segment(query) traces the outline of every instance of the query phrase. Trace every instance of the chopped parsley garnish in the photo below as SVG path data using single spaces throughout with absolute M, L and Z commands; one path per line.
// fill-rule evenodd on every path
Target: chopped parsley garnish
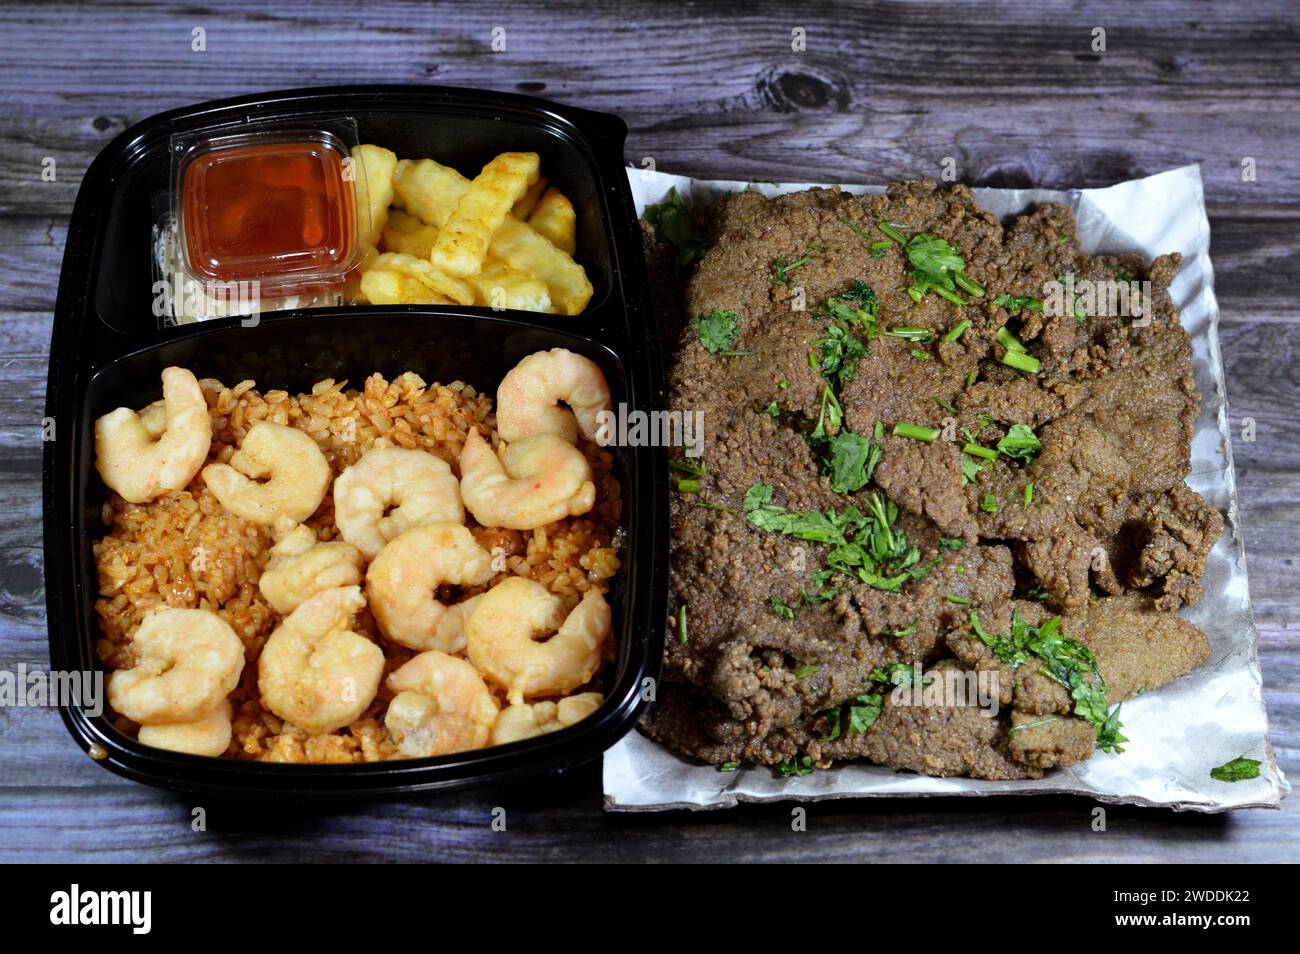
M 726 356 L 741 356 L 753 353 L 730 350 L 732 344 L 739 333 L 739 326 L 734 312 L 716 309 L 706 315 L 697 315 L 694 321 L 702 346 L 711 353 Z
M 819 672 L 819 667 L 815 666 L 807 666 L 796 670 L 793 674 L 796 679 L 802 679 Z
M 934 336 L 928 329 L 916 327 L 896 327 L 883 331 L 884 335 L 901 338 L 921 343 L 928 343 L 933 341 Z
M 688 493 L 698 493 L 701 487 L 699 478 L 708 474 L 707 466 L 704 461 L 693 462 L 688 459 L 684 461 L 669 461 L 670 468 L 687 473 L 689 478 L 675 478 L 675 487 L 679 492 Z
M 1009 457 L 1029 461 L 1041 451 L 1041 443 L 1029 426 L 1021 423 L 1012 425 L 1006 436 L 999 440 L 996 446 L 998 451 Z
M 941 433 L 939 429 L 926 427 L 907 422 L 898 422 L 892 429 L 892 436 L 903 437 L 929 443 L 934 441 Z
M 720 764 L 716 769 L 720 772 L 724 772 L 728 773 L 737 771 L 739 767 L 739 763 L 735 761 L 728 761 Z
M 971 319 L 964 319 L 955 325 L 942 337 L 941 341 L 946 343 L 958 340 L 972 325 Z
M 657 238 L 675 246 L 675 266 L 678 272 L 682 272 L 703 256 L 710 246 L 695 230 L 692 217 L 674 188 L 661 203 L 646 207 L 644 217 L 655 229 Z
M 964 541 L 959 538 L 941 537 L 939 539 L 939 548 L 957 551 L 964 549 L 965 545 Z
M 803 604 L 810 606 L 829 601 L 839 594 L 840 590 L 835 588 L 830 589 L 818 590 L 810 593 L 801 586 L 800 593 L 800 599 Z
M 900 245 L 907 245 L 907 240 L 899 230 L 903 226 L 889 222 L 882 218 L 878 219 L 878 227 L 881 232 L 894 242 Z
M 990 635 L 981 625 L 976 613 L 971 613 L 970 620 L 973 634 L 993 651 L 1001 660 L 1014 668 L 1025 665 L 1031 653 L 1041 661 L 1041 671 L 1068 691 L 1075 703 L 1074 714 L 1088 721 L 1097 731 L 1097 747 L 1104 751 L 1123 752 L 1122 743 L 1129 741 L 1120 733 L 1119 706 L 1108 714 L 1105 683 L 1092 650 L 1082 643 L 1064 636 L 1060 631 L 1060 617 L 1053 617 L 1038 627 L 1028 625 L 1014 610 L 1010 635 Z
M 998 455 L 997 450 L 985 447 L 972 441 L 968 441 L 962 448 L 962 453 L 976 457 L 983 458 L 987 460 L 995 460 Z
M 1239 757 L 1212 769 L 1210 773 L 1211 777 L 1217 781 L 1233 783 L 1258 778 L 1260 773 L 1261 761 L 1244 757 Z
M 879 305 L 874 291 L 870 285 L 858 278 L 852 282 L 849 290 L 827 300 L 826 305 L 828 313 L 831 317 L 849 324 L 857 323 L 870 333 L 874 333 L 875 323 L 878 317 Z
M 902 638 L 916 631 L 919 624 L 919 619 L 914 621 L 908 626 L 899 630 L 882 630 L 881 635 L 897 638 Z
M 964 273 L 965 260 L 953 246 L 943 239 L 927 233 L 919 233 L 907 241 L 905 248 L 912 267 L 911 277 L 912 283 L 907 292 L 918 303 L 925 293 L 932 290 L 953 304 L 962 305 L 968 303 L 956 293 L 961 290 L 977 298 L 984 295 L 983 288 Z
M 989 462 L 980 463 L 973 458 L 964 454 L 961 457 L 961 464 L 963 479 L 963 486 L 976 480 L 979 473 L 989 465 Z
M 858 695 L 849 706 L 849 732 L 861 734 L 869 730 L 879 717 L 883 708 L 883 695 L 874 693 Z
M 1007 294 L 1003 294 L 994 299 L 994 304 L 1007 310 L 1014 316 L 1019 315 L 1022 310 L 1039 312 L 1043 311 L 1043 303 L 1038 299 L 1027 296 L 1014 296 Z
M 828 452 L 826 463 L 830 471 L 832 489 L 838 493 L 853 493 L 865 486 L 871 479 L 875 468 L 882 456 L 882 448 L 865 437 L 843 429 L 836 437 L 831 438 L 827 446 Z
M 1031 505 L 1034 495 L 1034 486 L 1032 482 L 1026 484 L 1023 493 L 1023 499 L 1025 507 L 1029 507 Z
M 950 403 L 940 398 L 935 397 L 935 402 L 943 409 L 953 414 L 957 413 L 957 409 Z
M 771 285 L 778 286 L 789 285 L 790 273 L 810 262 L 812 258 L 811 254 L 806 254 L 795 260 L 788 262 L 783 257 L 778 257 L 772 260 L 773 277 L 771 281 Z
M 996 341 L 1006 349 L 1001 361 L 1005 364 L 1028 373 L 1037 373 L 1041 366 L 1037 359 L 1027 354 L 1025 346 L 1007 327 L 1003 325 L 996 334 Z
M 856 696 L 841 705 L 824 712 L 831 724 L 830 732 L 821 741 L 826 742 L 833 741 L 840 737 L 844 723 L 843 714 L 847 709 L 847 728 L 850 733 L 860 734 L 868 731 L 878 718 L 883 708 L 883 696 L 878 693 L 867 693 Z
M 776 770 L 783 777 L 801 777 L 812 773 L 813 769 L 812 761 L 810 756 L 806 755 L 799 759 L 793 759 L 777 764 Z
M 763 413 L 771 417 L 775 418 L 779 416 L 780 410 L 777 402 L 774 399 L 767 407 L 763 409 L 761 413 Z
M 872 244 L 872 239 L 870 234 L 867 230 L 844 217 L 837 217 L 837 221 L 846 226 L 865 243 Z
M 981 509 L 990 513 L 996 513 L 1000 511 L 1000 506 L 996 497 L 990 493 L 986 493 L 983 497 L 981 504 Z
M 793 620 L 795 616 L 794 608 L 790 606 L 782 601 L 779 597 L 772 595 L 771 600 L 773 613 L 780 618 L 789 620 Z
M 921 565 L 919 548 L 908 545 L 904 532 L 896 526 L 898 511 L 894 503 L 873 492 L 868 499 L 868 512 L 864 514 L 854 505 L 841 512 L 794 512 L 772 503 L 773 487 L 767 484 L 755 484 L 746 493 L 743 504 L 746 517 L 756 528 L 830 546 L 826 561 L 831 572 L 853 577 L 868 586 L 888 592 L 898 592 L 905 583 L 922 577 L 941 562 L 941 557 Z M 828 577 L 816 581 L 822 586 Z
M 828 326 L 816 343 L 821 352 L 819 360 L 814 352 L 812 365 L 831 383 L 840 387 L 852 380 L 856 370 L 856 363 L 858 359 L 867 355 L 867 347 L 862 341 L 852 335 L 844 325 L 837 322 Z
M 917 684 L 917 668 L 912 665 L 900 662 L 892 662 L 887 667 L 874 669 L 870 676 L 871 680 L 905 688 L 910 687 Z M 922 687 L 928 686 L 933 680 L 926 680 L 921 683 Z

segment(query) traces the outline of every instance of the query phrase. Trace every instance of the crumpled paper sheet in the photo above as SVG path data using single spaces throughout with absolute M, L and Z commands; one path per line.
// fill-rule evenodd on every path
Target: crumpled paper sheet
M 879 797 L 966 796 L 1047 793 L 1083 795 L 1105 803 L 1127 803 L 1212 813 L 1242 807 L 1275 807 L 1291 788 L 1277 766 L 1269 741 L 1236 495 L 1209 244 L 1209 231 L 1199 167 L 1189 166 L 1107 188 L 1069 191 L 976 189 L 979 205 L 1005 218 L 1047 200 L 1068 204 L 1077 214 L 1079 241 L 1085 253 L 1139 251 L 1149 260 L 1159 254 L 1181 251 L 1184 263 L 1170 291 L 1193 342 L 1195 374 L 1203 405 L 1195 427 L 1189 484 L 1226 515 L 1226 530 L 1208 558 L 1203 600 L 1182 614 L 1208 634 L 1212 651 L 1206 664 L 1183 679 L 1123 704 L 1124 733 L 1131 739 L 1122 755 L 1097 754 L 1085 763 L 1052 771 L 1040 780 L 1000 781 L 928 777 L 850 761 L 800 778 L 781 779 L 770 767 L 755 767 L 727 773 L 679 756 L 634 730 L 604 755 L 605 808 L 620 811 L 724 808 L 743 802 Z M 639 213 L 675 188 L 689 206 L 749 187 L 769 196 L 807 189 L 810 185 L 704 181 L 639 169 L 627 170 Z M 1259 778 L 1229 784 L 1211 779 L 1210 770 L 1240 755 L 1262 760 Z M 882 192 L 878 187 L 844 186 L 845 192 Z

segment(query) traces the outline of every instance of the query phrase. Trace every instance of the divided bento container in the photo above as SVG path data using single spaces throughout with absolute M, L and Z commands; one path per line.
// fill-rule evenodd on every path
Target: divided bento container
M 588 356 L 602 366 L 617 406 L 650 413 L 663 407 L 663 371 L 649 300 L 639 228 L 623 167 L 624 123 L 614 117 L 509 94 L 440 87 L 375 86 L 295 90 L 205 104 L 158 115 L 127 130 L 105 149 L 86 172 L 70 222 L 53 328 L 46 411 L 56 437 L 45 444 L 43 464 L 45 575 L 52 669 L 63 671 L 103 671 L 94 649 L 99 632 L 94 606 L 99 591 L 91 543 L 104 533 L 101 514 L 106 491 L 94 467 L 93 425 L 97 417 L 118 406 L 140 408 L 160 397 L 162 368 L 176 364 L 231 384 L 252 377 L 260 388 L 305 391 L 320 378 L 348 379 L 355 386 L 375 370 L 390 378 L 409 369 L 431 382 L 461 379 L 489 395 L 517 360 L 536 350 L 561 346 Z M 169 327 L 154 312 L 152 253 L 153 199 L 168 187 L 170 137 L 222 124 L 291 118 L 304 123 L 354 117 L 362 141 L 382 145 L 404 158 L 431 157 L 472 176 L 490 157 L 507 150 L 538 151 L 544 175 L 571 199 L 577 212 L 578 253 L 595 290 L 587 309 L 575 318 L 460 306 L 350 306 L 264 313 L 253 327 L 234 317 Z M 142 746 L 113 727 L 108 712 L 92 717 L 81 704 L 63 704 L 60 712 L 78 744 L 113 771 L 141 782 L 204 794 L 362 795 L 460 787 L 571 767 L 595 757 L 632 727 L 645 705 L 645 685 L 659 673 L 666 606 L 668 477 L 665 452 L 654 447 L 612 447 L 624 497 L 622 568 L 610 584 L 616 654 L 605 674 L 605 704 L 574 727 L 524 741 L 448 756 L 345 765 L 286 765 L 192 756 Z

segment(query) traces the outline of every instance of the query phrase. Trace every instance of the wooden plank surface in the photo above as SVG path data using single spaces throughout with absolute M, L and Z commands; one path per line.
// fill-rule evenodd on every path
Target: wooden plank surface
M 68 218 L 81 175 L 98 150 L 126 126 L 161 110 L 208 99 L 276 88 L 360 82 L 436 83 L 521 91 L 620 114 L 630 126 L 627 161 L 696 176 L 875 183 L 938 172 L 951 156 L 963 181 L 986 185 L 1097 186 L 1197 161 L 1206 180 L 1232 421 L 1255 420 L 1256 441 L 1235 443 L 1241 506 L 1274 747 L 1285 770 L 1300 774 L 1300 639 L 1296 541 L 1300 536 L 1300 427 L 1294 409 L 1300 348 L 1300 141 L 1300 24 L 1293 4 L 1110 3 L 800 4 L 521 3 L 507 6 L 315 1 L 271 7 L 250 2 L 180 9 L 144 4 L 5 4 L 0 18 L 0 363 L 8 385 L 0 394 L 0 668 L 48 663 L 40 571 L 40 431 L 51 314 Z M 1079 799 L 835 803 L 809 807 L 809 831 L 794 834 L 786 805 L 696 815 L 610 816 L 601 811 L 597 765 L 516 788 L 338 806 L 207 804 L 207 832 L 192 831 L 192 805 L 182 798 L 115 779 L 79 752 L 52 710 L 0 708 L 0 860 L 591 860 L 1206 861 L 1300 859 L 1300 806 L 1212 818 L 1112 807 L 1106 834 L 1090 830 L 1090 803 Z M 492 808 L 506 808 L 507 831 L 490 829 Z M 806 31 L 807 51 L 790 48 L 794 29 Z M 505 29 L 506 50 L 491 49 L 495 28 Z M 56 163 L 55 182 L 41 180 L 45 160 Z M 1105 51 L 1093 49 L 1097 28 L 1105 30 Z M 191 49 L 199 29 L 207 51 Z

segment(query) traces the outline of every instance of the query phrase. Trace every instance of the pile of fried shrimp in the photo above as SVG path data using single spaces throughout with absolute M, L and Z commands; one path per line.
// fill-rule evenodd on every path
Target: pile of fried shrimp
M 147 745 L 190 754 L 286 761 L 361 761 L 442 755 L 520 740 L 573 725 L 601 706 L 599 673 L 613 653 L 606 581 L 616 573 L 620 495 L 610 455 L 596 444 L 600 413 L 612 410 L 607 382 L 595 362 L 562 348 L 528 355 L 504 377 L 492 403 L 465 384 L 427 386 L 409 371 L 391 383 L 374 374 L 361 394 L 327 380 L 295 399 L 282 391 L 259 395 L 248 381 L 233 390 L 177 366 L 162 371 L 162 399 L 139 411 L 118 407 L 95 424 L 96 467 L 110 491 L 104 509 L 110 532 L 94 545 L 100 580 L 100 655 L 109 669 L 108 700 L 120 726 Z

